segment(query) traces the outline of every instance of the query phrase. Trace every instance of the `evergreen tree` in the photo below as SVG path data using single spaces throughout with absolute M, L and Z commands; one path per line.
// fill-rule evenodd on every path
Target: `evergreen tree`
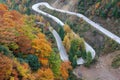
M 2 53 L 2 54 L 7 56 L 10 57 L 14 57 L 12 53 L 13 52 L 8 49 L 10 48 L 0 45 L 0 53 Z
M 40 63 L 37 56 L 35 55 L 30 54 L 30 56 L 29 54 L 26 58 L 26 60 L 33 71 L 35 71 L 39 69 L 40 67 Z
M 77 65 L 77 57 L 76 55 L 73 57 L 72 66 L 74 69 Z
M 65 38 L 65 33 L 63 28 L 60 26 L 59 28 L 59 32 L 58 32 L 63 42 L 64 36 Z

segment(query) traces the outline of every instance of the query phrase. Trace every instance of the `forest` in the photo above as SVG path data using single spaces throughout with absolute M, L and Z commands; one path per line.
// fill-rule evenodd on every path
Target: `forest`
M 86 16 L 97 23 L 100 23 L 106 29 L 118 36 L 120 35 L 120 1 L 118 0 L 75 0 L 77 1 L 71 0 L 16 0 L 0 0 L 0 80 L 90 80 L 99 80 L 98 76 L 93 78 L 85 75 L 89 75 L 93 76 L 94 72 L 90 74 L 88 74 L 94 70 L 97 73 L 101 75 L 102 72 L 96 71 L 96 66 L 100 65 L 100 61 L 105 60 L 106 58 L 105 69 L 108 64 L 110 68 L 116 75 L 110 76 L 111 80 L 120 80 L 119 73 L 115 72 L 120 68 L 120 44 L 110 38 L 91 26 L 91 25 L 84 21 L 84 19 L 76 17 L 76 16 L 65 13 L 61 13 L 54 10 L 51 10 L 45 7 L 39 7 L 39 9 L 52 15 L 64 22 L 64 25 L 62 26 L 46 16 L 36 12 L 32 8 L 32 6 L 37 3 L 44 1 L 55 7 L 66 10 L 74 11 L 78 13 L 82 14 Z M 62 43 L 60 47 L 62 46 L 66 51 L 60 50 L 57 40 L 55 36 L 54 31 L 56 31 L 60 37 Z M 62 60 L 60 51 L 62 51 L 67 53 L 68 60 Z M 83 63 L 78 65 L 79 59 L 82 59 Z M 89 44 L 92 50 L 87 50 Z M 111 62 L 106 63 L 109 58 Z M 108 75 L 111 74 L 112 71 L 109 71 Z M 105 80 L 102 78 L 100 77 L 100 80 Z M 95 53 L 91 51 L 94 49 Z M 82 71 L 85 72 L 82 75 Z M 110 78 L 104 78 L 107 80 Z M 60 6 L 55 6 L 58 5 Z M 105 68 L 100 68 L 103 69 Z

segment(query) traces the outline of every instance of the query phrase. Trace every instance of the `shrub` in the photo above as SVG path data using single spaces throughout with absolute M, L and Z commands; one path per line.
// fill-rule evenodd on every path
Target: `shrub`
M 113 60 L 111 66 L 114 68 L 119 68 L 120 66 L 120 54 L 116 56 Z
M 69 78 L 66 80 L 83 80 L 79 78 L 76 77 L 78 76 L 74 75 L 72 70 L 69 70 Z

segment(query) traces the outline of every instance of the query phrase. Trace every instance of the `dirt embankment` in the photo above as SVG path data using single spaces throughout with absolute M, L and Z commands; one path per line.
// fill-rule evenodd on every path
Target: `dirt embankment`
M 76 3 L 77 5 L 78 0 L 57 0 L 51 5 L 54 7 L 65 10 L 74 11 L 75 9 Z
M 120 54 L 120 51 L 116 51 L 116 52 L 111 53 L 107 55 L 99 57 L 98 62 L 94 65 L 93 65 L 89 68 L 87 68 L 83 66 L 78 67 L 74 70 L 77 76 L 79 77 L 83 76 L 81 77 L 85 78 L 85 80 L 120 80 L 120 68 L 114 69 L 115 68 L 111 67 L 111 63 L 112 63 L 114 57 L 116 57 L 116 55 Z

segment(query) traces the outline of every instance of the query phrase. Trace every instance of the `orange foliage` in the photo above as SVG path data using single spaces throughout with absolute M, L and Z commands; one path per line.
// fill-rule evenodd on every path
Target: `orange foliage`
M 39 69 L 38 72 L 37 72 L 35 77 L 37 78 L 35 79 L 44 80 L 54 80 L 54 76 L 52 70 L 49 68 L 41 68 L 43 69 Z
M 48 59 L 46 58 L 39 58 L 40 61 L 43 66 L 48 66 Z
M 0 27 L 4 27 L 4 26 L 8 27 L 12 27 L 21 26 L 22 25 L 24 21 L 23 18 L 25 16 L 23 16 L 19 13 L 18 12 L 13 10 L 14 11 L 2 11 L 4 10 L 0 11 L 3 13 L 0 13 L 0 18 L 1 16 L 0 22 L 0 24 L 1 22 Z
M 10 15 L 14 16 L 10 18 L 12 19 L 12 20 L 16 22 L 17 25 L 21 24 L 19 25 L 22 25 L 24 22 L 23 18 L 25 17 L 18 12 L 14 10 L 13 9 L 10 13 Z M 19 23 L 20 24 L 18 24 L 18 23 Z
M 7 44 L 15 42 L 16 38 L 16 33 L 17 31 L 15 30 L 19 29 L 19 26 L 20 28 L 23 23 L 24 22 L 23 17 L 21 14 L 16 11 L 8 11 L 8 10 L 7 6 L 6 6 L 2 4 L 0 4 L 0 42 L 3 43 L 7 43 Z
M 8 10 L 8 7 L 6 5 L 2 4 L 0 4 L 0 10 Z
M 45 35 L 41 33 L 40 33 L 37 35 L 39 39 L 45 39 Z
M 24 21 L 23 18 L 25 16 L 23 16 L 18 12 L 14 10 L 10 11 L 8 11 L 8 9 L 6 5 L 2 4 L 0 4 L 0 27 L 15 27 L 19 25 L 22 25 Z M 7 11 L 6 12 L 6 10 L 7 10 Z
M 66 61 L 67 62 L 63 62 L 61 65 L 60 69 L 62 74 L 61 74 L 64 79 L 65 80 L 67 80 L 69 76 L 68 71 L 69 70 L 73 69 L 72 68 L 71 63 Z
M 36 55 L 38 55 L 40 57 L 46 57 L 50 56 L 50 54 L 52 51 L 50 43 L 46 40 L 45 35 L 41 33 L 39 33 L 38 36 L 38 38 L 33 40 L 33 42 L 32 40 L 33 46 L 32 46 L 35 50 L 36 48 Z
M 25 69 L 29 69 L 29 65 L 26 63 L 22 63 L 22 67 Z

